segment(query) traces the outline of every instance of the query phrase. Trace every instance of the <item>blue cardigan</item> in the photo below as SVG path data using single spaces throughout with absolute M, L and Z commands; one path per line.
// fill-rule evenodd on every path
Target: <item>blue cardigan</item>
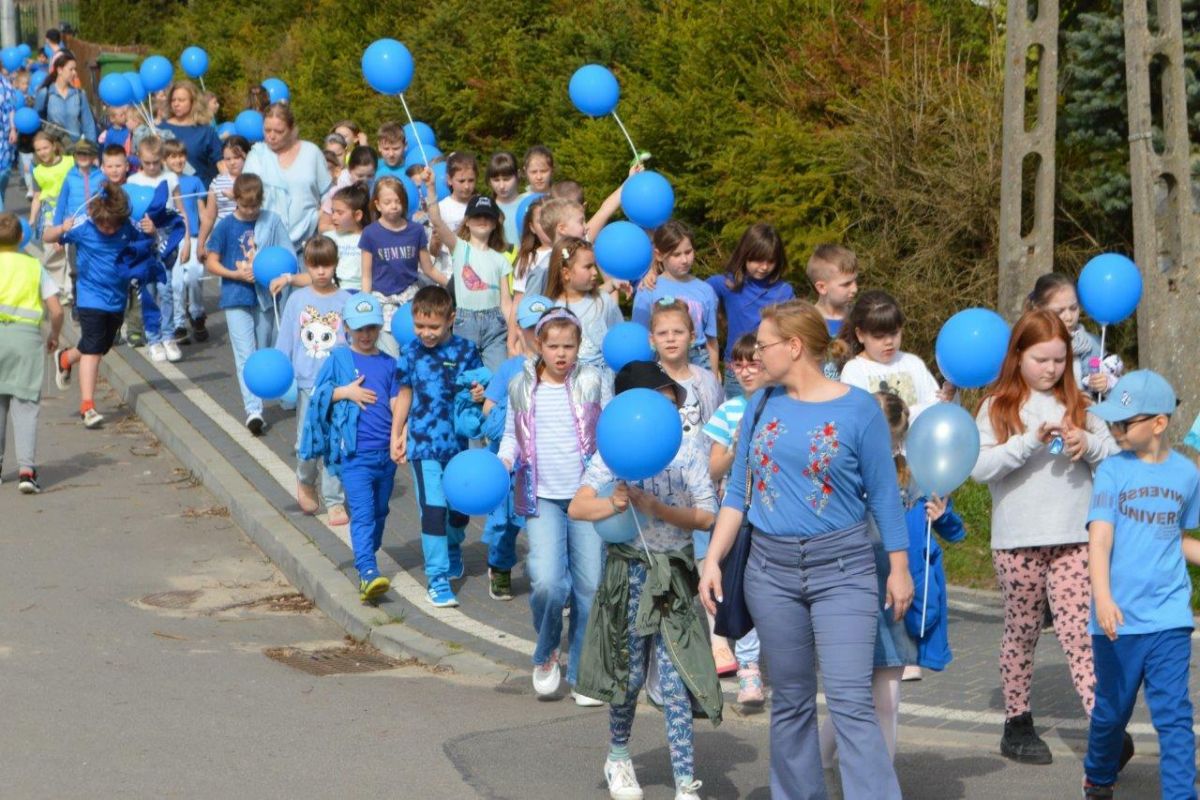
M 926 524 L 926 498 L 921 497 L 906 512 L 906 525 L 909 535 L 908 559 L 915 590 L 913 603 L 905 615 L 905 628 L 917 643 L 919 666 L 941 671 L 953 660 L 948 635 L 948 601 L 942 551 L 936 537 L 930 537 L 928 598 L 924 596 Z M 933 531 L 946 542 L 957 542 L 965 538 L 966 532 L 961 519 L 954 511 L 950 500 L 944 515 L 933 523 Z M 922 607 L 927 598 L 928 604 L 925 614 L 925 636 L 921 637 Z
M 331 352 L 316 377 L 300 440 L 299 457 L 305 461 L 320 457 L 324 460 L 325 467 L 332 475 L 340 475 L 344 459 L 356 453 L 357 427 L 360 411 L 356 404 L 348 400 L 333 402 L 332 395 L 335 389 L 353 382 L 357 375 L 349 346 L 337 346 Z

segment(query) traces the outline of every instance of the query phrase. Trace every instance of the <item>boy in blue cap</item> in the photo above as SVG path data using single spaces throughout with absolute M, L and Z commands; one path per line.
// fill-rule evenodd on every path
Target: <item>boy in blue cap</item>
M 300 444 L 300 459 L 324 458 L 327 470 L 340 476 L 350 513 L 350 537 L 360 581 L 360 599 L 370 603 L 389 590 L 391 581 L 379 572 L 376 555 L 381 546 L 397 465 L 404 454 L 400 446 L 400 417 L 396 412 L 400 387 L 394 360 L 376 348 L 384 317 L 379 301 L 368 292 L 350 296 L 342 311 L 342 322 L 349 331 L 350 345 L 334 347 L 316 378 Z
M 1188 684 L 1193 619 L 1190 606 L 1191 586 L 1185 562 L 1200 564 L 1200 541 L 1181 533 L 1200 526 L 1200 473 L 1190 461 L 1170 448 L 1165 433 L 1177 405 L 1175 391 L 1160 374 L 1140 369 L 1123 376 L 1106 399 L 1088 410 L 1109 424 L 1122 452 L 1103 461 L 1097 469 L 1088 521 L 1092 608 L 1091 626 L 1096 680 L 1096 701 L 1090 724 L 1083 791 L 1086 798 L 1111 798 L 1122 762 L 1122 739 L 1141 685 L 1159 738 L 1161 791 L 1164 798 L 1196 798 L 1195 736 Z

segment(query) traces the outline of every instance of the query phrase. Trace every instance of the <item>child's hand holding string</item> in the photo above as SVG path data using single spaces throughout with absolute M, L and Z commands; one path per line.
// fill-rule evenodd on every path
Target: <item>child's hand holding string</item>
M 931 494 L 926 501 L 926 517 L 929 522 L 935 522 L 941 518 L 946 512 L 948 504 L 948 498 L 942 498 L 935 494 Z
M 629 502 L 633 504 L 634 508 L 646 516 L 655 517 L 660 516 L 657 512 L 659 506 L 659 502 L 658 498 L 646 491 L 635 487 L 628 487 Z
M 627 509 L 630 501 L 629 486 L 623 482 L 618 482 L 614 487 L 613 491 L 609 498 L 610 503 L 613 509 L 613 515 L 622 513 Z

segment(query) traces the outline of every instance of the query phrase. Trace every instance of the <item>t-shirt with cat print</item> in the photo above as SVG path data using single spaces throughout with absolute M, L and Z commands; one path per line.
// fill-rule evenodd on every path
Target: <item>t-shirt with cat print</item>
M 287 301 L 281 317 L 276 347 L 287 355 L 293 366 L 296 384 L 299 389 L 311 390 L 320 367 L 335 346 L 347 343 L 341 313 L 350 295 L 347 291 L 339 289 L 323 295 L 310 286 L 293 291 Z
M 499 308 L 501 284 L 512 271 L 512 265 L 503 253 L 489 249 L 483 250 L 461 239 L 456 239 L 453 254 L 453 274 L 455 303 L 460 310 L 479 311 Z

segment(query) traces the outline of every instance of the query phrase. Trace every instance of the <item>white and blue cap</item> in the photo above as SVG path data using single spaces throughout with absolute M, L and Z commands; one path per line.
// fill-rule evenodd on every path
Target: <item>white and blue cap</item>
M 1120 379 L 1105 400 L 1087 409 L 1092 414 L 1106 422 L 1119 422 L 1141 416 L 1172 415 L 1178 404 L 1176 394 L 1168 381 L 1156 372 L 1149 370 L 1137 370 L 1127 374 Z
M 372 325 L 382 326 L 384 321 L 381 304 L 371 293 L 360 292 L 351 296 L 346 302 L 343 308 L 342 319 L 347 328 L 355 330 Z
M 544 313 L 554 305 L 550 299 L 540 294 L 525 294 L 517 306 L 516 319 L 519 326 L 524 329 L 533 328 L 541 318 Z

